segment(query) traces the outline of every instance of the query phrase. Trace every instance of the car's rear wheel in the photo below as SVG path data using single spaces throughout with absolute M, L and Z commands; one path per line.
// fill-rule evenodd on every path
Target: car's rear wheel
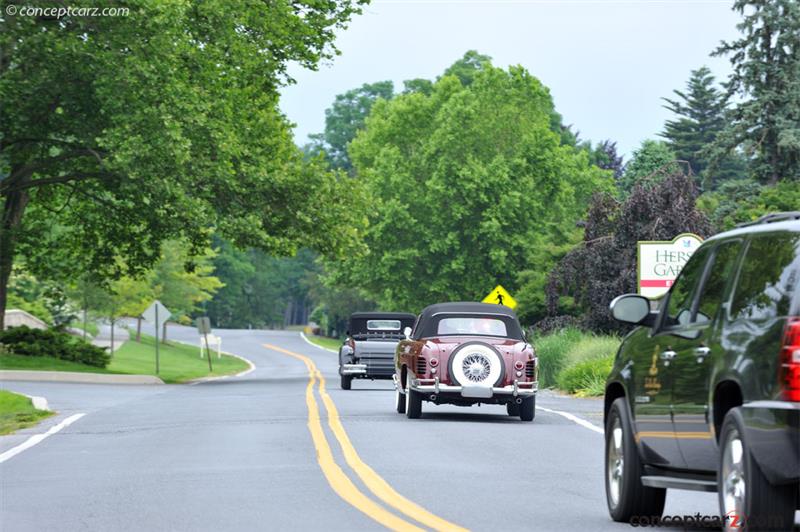
M 406 405 L 405 394 L 402 393 L 400 383 L 396 387 L 396 403 L 395 405 L 397 413 L 404 414 L 406 410 Z
M 607 418 L 605 434 L 605 478 L 607 506 L 612 519 L 619 522 L 629 522 L 632 516 L 662 516 L 667 489 L 642 486 L 643 466 L 635 442 L 626 400 L 623 396 L 613 402 Z
M 342 390 L 351 390 L 352 376 L 348 375 L 341 375 L 340 378 L 340 386 Z
M 417 419 L 421 417 L 422 409 L 422 399 L 420 393 L 410 388 L 407 383 L 405 393 L 405 410 L 406 416 L 410 419 Z
M 718 494 L 721 514 L 728 518 L 724 524 L 726 530 L 732 530 L 746 528 L 750 530 L 789 530 L 793 526 L 797 492 L 797 488 L 795 484 L 778 486 L 770 484 L 752 455 L 745 436 L 744 422 L 739 408 L 734 408 L 727 413 L 722 426 L 720 440 L 720 457 L 718 473 Z
M 528 422 L 533 421 L 535 414 L 535 396 L 530 396 L 532 397 L 524 398 L 522 402 L 519 406 L 519 415 L 521 420 Z
M 509 416 L 516 417 L 520 415 L 520 410 L 519 405 L 514 402 L 511 402 L 506 404 L 507 412 Z

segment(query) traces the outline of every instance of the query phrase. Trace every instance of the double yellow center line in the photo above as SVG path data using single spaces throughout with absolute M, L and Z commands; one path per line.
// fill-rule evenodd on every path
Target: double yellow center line
M 417 524 L 397 516 L 365 495 L 350 479 L 336 462 L 322 427 L 320 412 L 314 393 L 314 388 L 317 381 L 319 394 L 326 409 L 329 428 L 338 442 L 347 463 L 373 495 L 402 514 L 431 529 L 466 532 L 464 528 L 458 526 L 435 515 L 401 495 L 360 458 L 352 444 L 341 422 L 337 408 L 325 388 L 325 380 L 314 362 L 309 357 L 269 344 L 264 344 L 265 348 L 293 357 L 303 362 L 307 367 L 309 379 L 306 389 L 306 403 L 308 411 L 308 426 L 317 454 L 319 465 L 331 488 L 346 502 L 387 528 L 399 531 L 423 531 Z

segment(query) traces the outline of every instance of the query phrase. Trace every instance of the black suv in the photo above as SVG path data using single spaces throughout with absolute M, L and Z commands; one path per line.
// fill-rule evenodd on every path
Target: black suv
M 708 239 L 692 256 L 654 312 L 648 299 L 634 294 L 620 296 L 611 303 L 612 315 L 619 321 L 639 325 L 623 340 L 607 383 L 605 396 L 606 490 L 608 507 L 613 520 L 628 521 L 638 516 L 661 516 L 667 488 L 718 491 L 721 518 L 726 528 L 790 530 L 796 508 L 800 507 L 800 294 L 800 212 L 775 214 Z

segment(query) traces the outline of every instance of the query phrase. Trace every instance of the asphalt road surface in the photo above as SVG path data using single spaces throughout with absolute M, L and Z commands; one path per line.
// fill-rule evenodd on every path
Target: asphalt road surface
M 223 349 L 251 359 L 257 369 L 243 376 L 183 386 L 115 386 L 57 383 L 9 382 L 3 387 L 47 398 L 60 415 L 13 438 L 24 439 L 78 412 L 86 415 L 49 438 L 0 464 L 0 529 L 4 531 L 85 530 L 347 530 L 462 528 L 474 530 L 626 530 L 631 526 L 612 522 L 606 512 L 603 484 L 603 435 L 554 411 L 568 413 L 601 427 L 601 401 L 568 398 L 545 392 L 538 395 L 536 421 L 526 424 L 508 417 L 503 406 L 462 407 L 423 405 L 423 419 L 409 420 L 395 412 L 391 381 L 354 381 L 352 391 L 339 390 L 336 355 L 307 344 L 297 332 L 214 331 L 223 337 Z M 717 514 L 716 494 L 670 491 L 665 514 Z M 171 338 L 197 342 L 196 332 L 189 328 L 170 328 Z M 0 453 L 16 442 L 6 439 Z

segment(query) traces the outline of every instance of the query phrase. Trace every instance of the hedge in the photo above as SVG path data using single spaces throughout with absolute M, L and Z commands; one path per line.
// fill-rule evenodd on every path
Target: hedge
M 104 349 L 93 345 L 59 330 L 51 329 L 45 330 L 33 329 L 25 326 L 11 328 L 0 332 L 0 344 L 4 345 L 9 351 L 17 355 L 36 357 L 49 357 L 77 362 L 96 367 L 105 368 L 111 360 L 111 355 Z

